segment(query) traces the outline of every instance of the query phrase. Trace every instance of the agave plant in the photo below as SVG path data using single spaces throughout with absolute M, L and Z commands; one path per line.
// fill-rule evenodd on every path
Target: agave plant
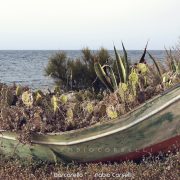
M 112 68 L 108 65 L 101 66 L 99 62 L 97 61 L 95 61 L 94 66 L 94 67 L 96 74 L 103 84 L 112 92 L 117 89 L 117 83 L 114 72 L 113 72 Z M 109 75 L 106 70 L 105 72 L 105 67 L 107 71 L 108 68 L 109 70 Z
M 162 80 L 162 74 L 159 66 L 155 58 L 148 52 L 149 57 L 153 60 L 154 63 L 158 73 L 159 76 Z
M 115 73 L 111 67 L 112 66 L 106 65 L 104 65 L 102 66 L 97 59 L 95 60 L 94 64 L 94 68 L 97 76 L 106 87 L 112 92 L 116 91 L 118 88 L 118 84 L 122 84 L 122 83 L 126 84 L 129 82 L 129 78 L 135 74 L 134 68 L 130 67 L 130 65 L 128 59 L 127 52 L 124 46 L 123 41 L 122 43 L 123 53 L 123 57 L 118 53 L 115 46 L 114 45 L 114 49 L 116 60 L 116 66 L 118 74 L 118 78 L 116 78 Z M 147 71 L 147 67 L 145 64 L 145 59 L 146 51 L 148 43 L 147 43 L 144 50 L 142 57 L 140 59 L 139 64 L 137 64 L 137 69 L 138 67 L 141 71 L 141 73 L 145 73 Z M 133 83 L 131 84 L 135 84 L 137 83 Z M 132 74 L 131 76 L 129 75 Z
M 168 58 L 167 57 L 168 65 L 169 69 L 164 73 L 162 73 L 162 71 L 158 63 L 154 57 L 148 52 L 149 57 L 152 59 L 154 63 L 157 70 L 160 81 L 160 82 L 163 86 L 164 87 L 168 87 L 172 85 L 174 81 L 176 84 L 176 79 L 177 81 L 180 74 L 180 61 L 179 59 L 175 59 L 172 54 L 171 50 L 166 50 L 166 51 Z
M 127 53 L 124 47 L 123 42 L 122 45 L 124 54 L 124 58 L 121 57 L 118 53 L 114 45 L 114 50 L 116 58 L 117 67 L 119 75 L 119 78 L 120 82 L 125 83 L 127 82 L 130 69 L 127 57 Z
M 172 51 L 170 48 L 169 52 L 167 49 L 166 51 L 168 58 L 168 60 L 167 58 L 170 68 L 170 70 L 175 74 L 180 74 L 180 60 L 175 58 L 172 53 Z
M 123 44 L 122 42 L 122 44 L 124 55 L 123 59 L 118 53 L 115 46 L 114 45 L 114 50 L 116 58 L 116 66 L 118 71 L 119 77 L 119 79 L 116 79 L 115 73 L 110 65 L 101 65 L 97 59 L 94 63 L 94 67 L 96 74 L 98 77 L 107 88 L 112 92 L 113 92 L 118 89 L 118 83 L 120 82 L 125 83 L 127 82 L 130 70 L 130 67 L 128 62 L 127 53 Z
M 144 51 L 140 59 L 139 63 L 146 63 L 145 58 L 147 50 L 148 42 L 148 40 L 144 49 Z

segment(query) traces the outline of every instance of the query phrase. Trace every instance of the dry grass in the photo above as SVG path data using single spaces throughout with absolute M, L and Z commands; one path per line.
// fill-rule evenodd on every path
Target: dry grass
M 32 179 L 57 179 L 57 176 L 71 175 L 71 178 L 67 178 L 72 180 L 72 174 L 80 176 L 73 179 L 112 179 L 115 176 L 119 176 L 114 179 L 142 179 L 146 180 L 151 179 L 153 180 L 160 179 L 177 180 L 180 176 L 180 170 L 179 172 L 180 164 L 180 152 L 178 151 L 174 154 L 168 154 L 168 155 L 152 157 L 144 159 L 139 163 L 131 162 L 116 163 L 100 164 L 102 163 L 96 164 L 71 164 L 67 165 L 61 164 L 51 164 L 39 162 L 34 162 L 30 164 L 21 163 L 21 162 L 15 159 L 11 159 L 7 160 L 0 156 L 0 175 L 1 179 Z M 99 178 L 103 176 L 107 178 Z M 68 179 L 63 177 L 62 179 Z

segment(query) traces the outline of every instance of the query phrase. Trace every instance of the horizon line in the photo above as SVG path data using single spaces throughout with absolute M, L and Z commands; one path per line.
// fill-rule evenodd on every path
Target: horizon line
M 82 51 L 83 47 L 82 49 L 0 49 L 0 51 Z M 144 49 L 125 49 L 128 51 L 144 51 Z M 167 51 L 164 49 L 148 49 L 146 50 L 153 51 Z M 101 49 L 88 49 L 92 51 L 97 51 Z M 114 49 L 108 49 L 104 48 L 109 51 L 114 51 Z M 118 50 L 122 50 L 123 52 L 123 49 L 116 49 Z

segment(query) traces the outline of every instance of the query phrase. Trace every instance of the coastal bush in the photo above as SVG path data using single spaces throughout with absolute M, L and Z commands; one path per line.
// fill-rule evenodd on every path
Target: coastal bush
M 65 52 L 59 52 L 50 57 L 49 60 L 47 67 L 45 69 L 45 75 L 52 77 L 57 85 L 60 85 L 63 89 L 70 90 L 74 90 L 88 88 L 94 88 L 95 90 L 99 90 L 104 87 L 104 85 L 100 83 L 100 81 L 96 78 L 96 74 L 94 70 L 94 58 L 98 58 L 100 63 L 102 64 L 102 65 L 106 63 L 110 58 L 108 51 L 106 49 L 102 48 L 98 51 L 94 53 L 87 48 L 83 48 L 81 52 L 82 52 L 82 56 L 79 58 L 74 59 L 72 58 L 68 58 Z
M 57 84 L 64 84 L 66 85 L 68 78 L 68 73 L 67 75 L 68 69 L 68 63 L 69 61 L 65 53 L 63 52 L 59 52 L 61 53 L 57 53 L 50 57 L 50 59 L 48 64 L 46 68 L 45 67 L 45 71 L 46 75 L 50 76 L 54 79 Z

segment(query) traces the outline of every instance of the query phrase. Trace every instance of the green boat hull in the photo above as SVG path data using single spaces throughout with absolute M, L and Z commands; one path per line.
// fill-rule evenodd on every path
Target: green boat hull
M 119 118 L 119 119 L 106 122 L 86 128 L 63 133 L 47 134 L 35 134 L 32 138 L 32 144 L 23 144 L 18 141 L 18 135 L 14 132 L 0 131 L 0 154 L 3 154 L 7 156 L 13 156 L 15 155 L 22 159 L 30 160 L 32 159 L 53 162 L 57 162 L 61 161 L 66 162 L 91 162 L 114 161 L 120 161 L 130 159 L 136 159 L 144 155 L 157 153 L 160 151 L 166 151 L 172 149 L 179 148 L 180 144 L 180 87 L 179 85 L 143 104 L 133 111 Z

